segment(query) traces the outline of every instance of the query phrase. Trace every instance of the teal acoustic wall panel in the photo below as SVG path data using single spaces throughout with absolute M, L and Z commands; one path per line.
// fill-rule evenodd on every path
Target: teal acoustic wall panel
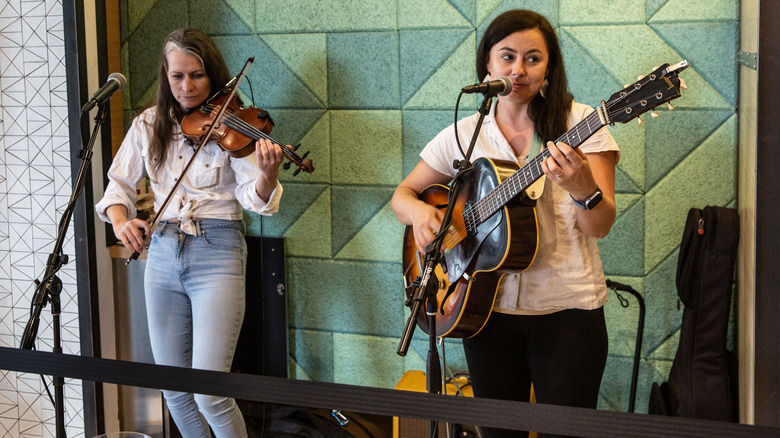
M 249 234 L 285 237 L 291 372 L 297 378 L 392 388 L 406 369 L 424 369 L 427 343 L 418 329 L 405 359 L 395 353 L 408 313 L 402 288 L 400 254 L 403 229 L 388 206 L 394 187 L 417 164 L 419 151 L 438 131 L 452 122 L 459 88 L 478 81 L 473 70 L 477 43 L 491 19 L 510 8 L 529 8 L 546 15 L 558 31 L 575 100 L 593 105 L 661 64 L 689 60 L 692 66 L 681 74 L 689 88 L 673 104 L 675 111 L 659 108 L 661 117 L 610 128 L 623 151 L 616 175 L 618 217 L 609 236 L 599 242 L 607 277 L 633 285 L 647 300 L 647 316 L 636 409 L 645 412 L 650 383 L 665 380 L 675 352 L 682 312 L 676 308 L 675 271 L 683 223 L 689 207 L 736 204 L 737 67 L 734 61 L 738 45 L 738 2 L 734 0 L 393 0 L 122 0 L 122 60 L 130 91 L 123 94 L 126 122 L 153 97 L 160 42 L 176 26 L 198 27 L 211 35 L 222 50 L 232 72 L 236 74 L 248 57 L 256 57 L 240 93 L 245 100 L 270 111 L 276 123 L 272 136 L 288 144 L 303 144 L 298 152 L 309 151 L 316 170 L 311 174 L 281 173 L 285 191 L 280 212 L 269 219 L 246 213 Z M 636 303 L 625 309 L 611 291 L 606 308 L 610 339 L 610 353 L 601 392 L 600 408 L 618 410 L 627 409 L 638 313 Z M 447 357 L 451 370 L 466 369 L 458 340 L 446 340 Z M 460 117 L 472 113 L 478 101 L 472 95 L 461 100 Z

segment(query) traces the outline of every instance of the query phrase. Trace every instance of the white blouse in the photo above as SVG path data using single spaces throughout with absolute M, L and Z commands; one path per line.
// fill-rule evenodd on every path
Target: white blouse
M 187 224 L 192 219 L 215 219 L 240 220 L 243 216 L 243 209 L 267 216 L 277 211 L 283 190 L 279 181 L 268 201 L 263 201 L 255 191 L 255 182 L 262 173 L 258 166 L 256 155 L 252 153 L 243 158 L 233 158 L 214 142 L 208 142 L 201 150 L 160 220 L 178 220 Z M 195 150 L 181 133 L 179 124 L 174 125 L 173 137 L 163 166 L 156 170 L 149 161 L 149 140 L 152 135 L 152 122 L 156 114 L 153 107 L 144 111 L 135 118 L 118 151 L 108 172 L 109 183 L 102 198 L 96 207 L 100 219 L 107 222 L 106 209 L 115 204 L 124 205 L 127 209 L 129 220 L 136 217 L 137 186 L 144 176 L 148 176 L 154 196 L 154 208 L 157 213 Z

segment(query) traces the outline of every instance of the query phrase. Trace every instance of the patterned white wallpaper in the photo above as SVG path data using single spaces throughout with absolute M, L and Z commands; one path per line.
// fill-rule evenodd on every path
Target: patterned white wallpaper
M 62 2 L 54 0 L 1 0 L 0 8 L 0 346 L 18 348 L 29 317 L 29 310 L 35 288 L 34 280 L 42 277 L 47 259 L 54 247 L 58 224 L 71 194 L 70 143 L 68 135 L 67 104 Z M 0 370 L 0 437 L 55 437 L 55 409 L 47 394 L 40 376 Z M 77 296 L 75 276 L 75 255 L 72 225 L 62 248 L 71 260 L 57 275 L 63 281 L 61 326 L 64 353 L 79 354 Z M 64 390 L 66 427 L 69 438 L 85 436 L 81 382 L 67 380 Z M 51 307 L 47 305 L 41 313 L 36 348 L 42 351 L 53 351 Z M 54 392 L 50 377 L 46 376 L 50 391 Z

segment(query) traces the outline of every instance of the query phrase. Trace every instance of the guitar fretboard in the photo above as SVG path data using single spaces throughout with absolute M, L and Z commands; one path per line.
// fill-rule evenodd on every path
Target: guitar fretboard
M 521 168 L 514 173 L 484 197 L 472 205 L 468 212 L 464 210 L 464 215 L 468 214 L 467 223 L 477 226 L 486 220 L 516 196 L 529 187 L 544 174 L 541 167 L 543 161 L 551 156 L 547 147 L 542 147 L 540 153 Z M 576 125 L 558 138 L 556 142 L 563 142 L 575 149 L 605 125 L 598 113 L 598 109 L 591 113 Z

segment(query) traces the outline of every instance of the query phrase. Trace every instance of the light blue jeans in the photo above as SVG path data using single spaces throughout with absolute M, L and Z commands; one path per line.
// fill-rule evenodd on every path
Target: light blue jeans
M 198 235 L 194 236 L 179 231 L 177 223 L 160 222 L 152 235 L 145 271 L 145 295 L 150 338 L 153 355 L 157 364 L 221 371 L 226 372 L 230 370 L 245 311 L 245 280 L 247 253 L 244 224 L 240 221 L 206 219 L 198 221 Z M 246 437 L 247 433 L 242 414 L 232 398 L 162 390 L 169 410 L 177 426 L 185 438 L 210 437 L 209 425 L 217 437 Z

